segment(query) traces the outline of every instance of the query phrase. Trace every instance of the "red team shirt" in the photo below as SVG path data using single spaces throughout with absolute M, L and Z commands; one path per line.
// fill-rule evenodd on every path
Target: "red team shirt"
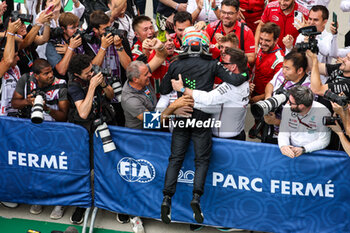
M 244 25 L 244 49 L 245 53 L 254 53 L 255 51 L 255 39 L 253 34 L 251 30 L 248 26 Z M 213 35 L 215 33 L 220 33 L 224 35 L 225 36 L 226 34 L 223 28 L 222 22 L 220 20 L 216 20 L 218 21 L 213 22 L 208 25 L 206 30 L 209 35 L 209 39 L 213 38 L 210 42 L 210 43 L 214 44 L 218 43 Z M 235 33 L 239 40 L 240 42 L 241 27 L 241 23 L 237 20 L 235 25 L 232 31 L 230 32 L 235 32 Z M 216 27 L 218 29 L 215 31 Z
M 258 50 L 257 58 L 255 64 L 255 77 L 253 83 L 255 84 L 254 93 L 258 95 L 265 93 L 265 88 L 268 82 L 270 82 L 275 74 L 281 69 L 283 65 L 284 53 L 281 48 L 280 48 L 277 44 L 272 51 L 265 53 L 261 51 L 261 49 Z
M 138 39 L 135 44 L 133 46 L 131 50 L 132 50 L 132 60 L 135 61 L 142 53 L 142 44 Z
M 289 14 L 287 15 L 286 16 L 280 8 L 278 1 L 273 1 L 275 2 L 270 2 L 266 7 L 262 16 L 261 19 L 263 23 L 272 22 L 276 23 L 279 27 L 280 25 L 281 33 L 279 37 L 278 44 L 285 52 L 285 47 L 282 41 L 282 40 L 285 36 L 289 34 L 293 36 L 294 40 L 294 44 L 296 40 L 296 39 L 299 34 L 299 33 L 293 24 L 294 22 L 294 11 L 298 11 L 302 13 L 307 20 L 309 12 L 308 9 L 299 4 L 295 2 L 294 10 Z

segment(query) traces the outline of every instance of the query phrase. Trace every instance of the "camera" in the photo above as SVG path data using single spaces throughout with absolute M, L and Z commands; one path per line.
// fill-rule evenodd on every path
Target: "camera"
M 120 81 L 115 77 L 112 74 L 107 68 L 102 68 L 96 65 L 93 65 L 93 70 L 94 74 L 96 74 L 100 72 L 104 75 L 103 76 L 107 77 L 108 84 L 109 84 L 112 86 L 115 97 L 118 101 L 120 103 L 121 101 L 122 85 Z
M 106 68 L 101 68 L 101 67 L 97 65 L 94 65 L 92 66 L 93 72 L 95 75 L 99 73 L 100 72 L 101 72 L 103 76 L 110 77 L 112 75 L 110 71 Z
M 61 27 L 57 27 L 55 28 L 50 28 L 50 41 L 54 42 L 55 43 L 59 43 L 62 42 L 58 40 L 63 37 L 63 29 Z
M 46 99 L 45 94 L 44 92 L 40 91 L 36 92 L 34 92 L 32 93 L 35 98 L 33 108 L 32 106 L 31 113 L 31 119 L 32 123 L 38 124 L 42 123 L 44 118 L 43 116 L 43 112 L 44 100 Z
M 73 34 L 72 38 L 73 36 L 73 38 L 79 35 L 80 35 L 80 36 L 84 42 L 85 40 L 86 42 L 91 44 L 96 42 L 95 37 L 86 30 L 80 30 L 79 29 Z
M 104 121 L 103 116 L 102 118 L 96 119 L 93 123 L 96 128 L 96 132 L 98 132 L 101 138 L 103 146 L 104 153 L 107 153 L 111 151 L 116 150 L 116 146 L 115 145 L 110 134 L 110 132 L 107 125 Z
M 346 96 L 340 96 L 334 93 L 330 90 L 329 89 L 325 92 L 324 97 L 325 99 L 330 101 L 334 102 L 343 107 L 347 105 L 349 100 L 350 99 Z
M 105 30 L 104 36 L 105 34 L 105 36 L 109 34 L 110 32 L 113 36 L 117 35 L 122 39 L 126 39 L 127 37 L 127 31 L 115 28 L 116 27 L 111 26 L 110 27 L 106 27 Z
M 31 23 L 33 20 L 33 15 L 26 14 L 22 14 L 18 11 L 12 11 L 10 17 L 11 21 L 13 22 L 18 20 L 19 19 L 23 22 L 21 23 L 26 22 Z
M 318 54 L 319 50 L 317 45 L 318 43 L 318 41 L 316 39 L 316 35 L 322 34 L 320 33 L 322 32 L 317 32 L 317 30 L 316 26 L 308 26 L 306 27 L 301 28 L 298 30 L 302 35 L 310 37 L 309 38 L 309 42 L 305 43 L 305 42 L 298 43 L 294 46 L 297 48 L 298 52 L 305 52 L 306 50 L 310 50 L 314 53 Z
M 260 119 L 264 116 L 268 114 L 269 112 L 274 111 L 280 106 L 284 104 L 288 101 L 289 95 L 287 91 L 283 89 L 278 89 L 280 90 L 276 91 L 276 95 L 273 96 L 265 100 L 263 100 L 259 101 L 251 106 L 251 111 L 255 119 Z
M 328 125 L 336 125 L 336 121 L 338 121 L 339 125 L 340 123 L 341 125 L 342 121 L 340 117 L 324 116 L 322 119 L 322 121 L 323 125 L 327 126 Z

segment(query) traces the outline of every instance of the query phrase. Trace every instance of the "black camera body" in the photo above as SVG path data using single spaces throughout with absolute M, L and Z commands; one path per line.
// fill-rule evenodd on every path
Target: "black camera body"
M 12 22 L 17 21 L 19 18 L 22 22 L 26 22 L 31 23 L 33 20 L 33 15 L 26 14 L 22 14 L 18 11 L 12 11 L 10 17 Z
M 103 76 L 107 77 L 111 77 L 112 75 L 110 71 L 106 68 L 101 68 L 101 67 L 97 65 L 93 65 L 92 68 L 95 75 L 99 73 L 100 72 L 101 72 Z
M 96 42 L 94 35 L 90 34 L 87 30 L 80 30 L 78 29 L 73 35 L 72 37 L 77 37 L 75 36 L 81 35 L 79 36 L 83 39 L 82 40 L 87 42 L 88 43 L 92 44 Z
M 61 27 L 57 27 L 55 28 L 50 28 L 50 42 L 54 43 L 55 44 L 60 44 L 61 42 L 61 38 L 63 38 L 63 29 Z
M 118 29 L 112 26 L 105 28 L 105 32 L 104 34 L 105 36 L 109 34 L 110 32 L 113 36 L 117 35 L 122 39 L 126 39 L 127 37 L 127 31 L 119 29 Z
M 311 50 L 313 53 L 318 54 L 319 51 L 318 46 L 318 41 L 316 40 L 316 36 L 320 34 L 321 34 L 321 32 L 317 32 L 317 30 L 316 26 L 308 26 L 306 27 L 301 28 L 298 30 L 302 35 L 310 37 L 309 38 L 309 42 L 307 43 L 304 42 L 298 43 L 294 46 L 297 48 L 298 52 L 304 52 L 307 50 Z

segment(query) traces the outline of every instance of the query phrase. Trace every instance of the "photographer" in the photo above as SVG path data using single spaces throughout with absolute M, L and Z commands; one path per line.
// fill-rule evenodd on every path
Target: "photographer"
M 337 134 L 340 140 L 342 146 L 345 152 L 350 156 L 350 143 L 348 135 L 349 132 L 344 132 L 343 127 L 342 128 L 338 121 L 339 120 L 335 120 L 335 124 L 333 125 L 326 125 Z M 333 109 L 336 114 L 338 114 L 338 117 L 340 117 L 344 127 L 344 122 L 348 125 L 350 115 L 349 113 L 348 106 L 345 108 L 344 108 L 340 106 L 335 103 L 332 103 Z M 335 114 L 334 117 L 336 116 Z
M 42 59 L 38 59 L 34 61 L 32 68 L 33 73 L 23 75 L 19 80 L 12 98 L 12 104 L 13 108 L 23 110 L 21 117 L 30 118 L 31 109 L 34 104 L 35 94 L 40 92 L 45 93 L 45 102 L 43 107 L 44 113 L 44 120 L 49 121 L 55 121 L 66 122 L 69 105 L 67 94 L 67 85 L 64 80 L 55 78 L 53 74 L 52 68 L 46 60 Z
M 130 49 L 132 47 L 134 38 L 135 36 L 132 26 L 132 20 L 130 16 L 126 13 L 127 5 L 127 1 L 125 0 L 107 0 L 108 6 L 110 10 L 106 12 L 105 12 L 110 18 L 111 26 L 112 26 L 117 29 L 123 30 L 127 32 L 126 38 L 123 42 L 123 46 L 125 50 L 126 50 L 129 55 Z
M 37 95 L 42 95 L 44 102 L 42 111 L 44 111 L 41 116 L 44 121 L 56 121 L 65 122 L 67 119 L 67 115 L 69 107 L 69 104 L 67 96 L 67 85 L 65 80 L 54 78 L 52 68 L 46 60 L 42 59 L 38 59 L 34 61 L 32 68 L 33 72 L 25 74 L 19 79 L 14 93 L 12 99 L 12 107 L 20 110 L 17 116 L 24 118 L 32 118 L 31 113 L 34 102 Z M 55 206 L 50 215 L 50 219 L 58 219 L 62 218 L 64 211 L 64 206 Z M 42 211 L 42 205 L 32 205 L 29 211 L 33 214 L 40 214 Z
M 68 85 L 68 92 L 74 105 L 70 110 L 68 117 L 68 121 L 82 126 L 88 130 L 90 138 L 90 157 L 91 165 L 93 160 L 92 155 L 93 155 L 92 142 L 92 136 L 96 128 L 94 121 L 98 119 L 104 119 L 105 123 L 113 122 L 114 114 L 113 109 L 109 106 L 110 100 L 112 100 L 114 96 L 113 90 L 111 86 L 107 84 L 101 72 L 94 74 L 92 70 L 93 66 L 91 62 L 91 58 L 87 55 L 83 54 L 78 54 L 72 58 L 69 64 L 69 73 L 73 76 Z M 72 223 L 78 224 L 82 223 L 85 210 L 84 208 L 77 207 L 70 219 Z
M 66 74 L 68 69 L 69 63 L 77 48 L 82 45 L 82 38 L 78 35 L 74 36 L 78 28 L 79 23 L 79 19 L 75 14 L 69 13 L 62 13 L 59 18 L 59 22 L 60 26 L 63 30 L 63 34 L 54 40 L 51 38 L 46 48 L 46 56 L 48 61 L 54 69 L 55 76 L 64 79 L 68 82 L 68 77 Z
M 332 59 L 337 57 L 337 36 L 336 31 L 332 30 L 332 33 L 327 32 L 325 28 L 329 17 L 329 13 L 328 9 L 324 6 L 320 5 L 316 5 L 311 8 L 308 19 L 305 26 L 315 26 L 317 30 L 320 34 L 315 37 L 317 42 L 317 46 L 319 51 L 318 56 L 319 61 L 325 63 L 331 63 Z M 286 53 L 290 52 L 293 47 L 293 36 L 288 35 L 283 38 L 283 42 L 286 47 Z M 300 34 L 296 39 L 296 44 L 303 42 L 308 42 L 310 37 Z M 321 81 L 324 83 L 326 82 L 327 78 L 323 76 Z
M 284 57 L 283 66 L 281 70 L 275 74 L 272 80 L 266 85 L 265 92 L 265 100 L 266 100 L 278 94 L 295 86 L 299 86 L 300 85 L 310 87 L 310 79 L 306 73 L 307 65 L 307 60 L 305 54 L 296 51 L 292 51 Z M 266 134 L 268 135 L 263 135 L 262 142 L 274 143 L 275 145 L 277 142 L 277 137 L 279 129 L 281 118 L 281 113 L 279 109 L 264 116 L 264 122 L 269 125 Z M 250 135 L 257 134 L 252 131 L 250 131 Z
M 308 87 L 302 86 L 295 86 L 289 90 L 289 102 L 283 107 L 280 131 L 278 137 L 278 144 L 282 154 L 292 158 L 298 157 L 303 154 L 326 148 L 330 141 L 331 132 L 328 127 L 323 125 L 322 120 L 324 116 L 330 116 L 331 114 L 329 110 L 322 104 L 314 101 L 314 95 Z
M 92 29 L 92 34 L 90 34 L 92 37 L 90 41 L 83 40 L 83 44 L 85 53 L 92 57 L 93 57 L 92 64 L 100 66 L 107 69 L 111 72 L 113 77 L 121 77 L 121 69 L 120 64 L 125 70 L 131 61 L 130 56 L 126 52 L 122 44 L 122 40 L 126 40 L 127 39 L 114 34 L 116 29 L 110 27 L 109 17 L 101 10 L 98 10 L 93 12 L 90 16 L 90 25 Z M 123 83 L 125 80 L 123 77 L 122 79 Z
M 332 103 L 334 109 L 337 114 L 341 117 L 347 135 L 350 135 L 350 129 L 349 112 L 347 108 L 350 94 L 350 52 L 346 57 L 341 59 L 342 63 L 333 65 L 329 64 L 319 63 L 316 55 L 310 51 L 307 51 L 307 56 L 310 61 L 312 65 L 311 72 L 311 88 L 314 93 L 320 96 L 323 96 L 330 101 L 335 102 L 341 105 L 337 108 L 334 108 L 334 103 Z M 320 74 L 329 75 L 331 78 L 327 84 L 322 84 L 320 77 Z M 339 94 L 343 94 L 340 97 Z

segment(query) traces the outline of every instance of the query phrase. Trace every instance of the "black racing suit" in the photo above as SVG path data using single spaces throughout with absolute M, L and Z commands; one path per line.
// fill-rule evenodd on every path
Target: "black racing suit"
M 186 128 L 174 127 L 171 146 L 171 155 L 166 173 L 163 194 L 171 196 L 175 194 L 177 180 L 179 171 L 181 167 L 191 138 L 193 139 L 195 154 L 195 172 L 193 193 L 202 195 L 204 191 L 204 186 L 210 159 L 212 146 L 212 133 L 211 128 L 197 127 L 190 127 Z M 226 82 L 236 86 L 240 85 L 248 79 L 248 75 L 234 74 L 228 70 L 219 62 L 215 60 L 210 60 L 197 56 L 177 60 L 170 64 L 168 72 L 164 77 L 161 83 L 160 89 L 160 93 L 164 95 L 170 93 L 173 89 L 171 83 L 171 79 L 177 79 L 181 73 L 184 86 L 193 89 L 208 91 L 213 89 L 214 80 L 216 76 Z M 211 115 L 194 108 L 191 119 L 206 121 Z M 178 122 L 185 119 L 177 119 Z M 182 94 L 178 93 L 179 97 Z

